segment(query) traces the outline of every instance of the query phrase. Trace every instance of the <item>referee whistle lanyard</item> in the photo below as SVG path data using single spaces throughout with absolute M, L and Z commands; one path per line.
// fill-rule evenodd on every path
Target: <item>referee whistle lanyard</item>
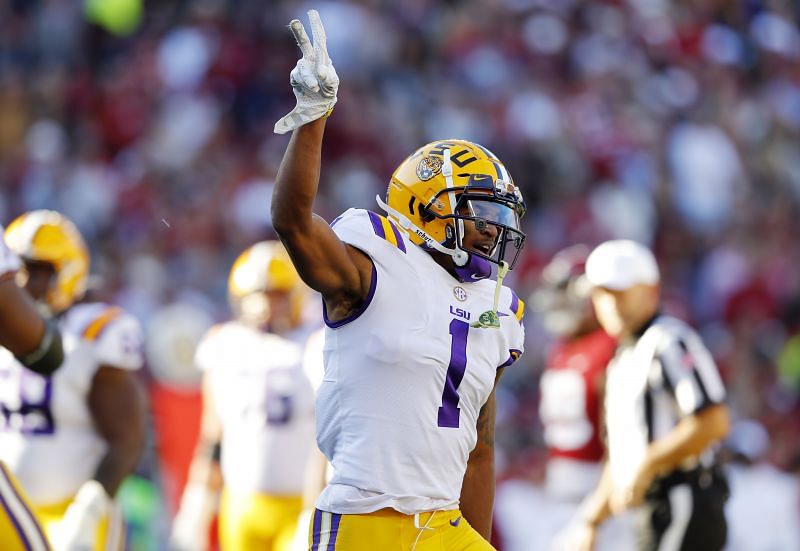
M 493 309 L 482 313 L 476 322 L 472 323 L 470 327 L 477 328 L 500 328 L 499 315 L 498 317 L 499 298 L 503 280 L 509 270 L 509 266 L 507 262 L 501 261 L 499 265 L 497 278 L 494 296 Z

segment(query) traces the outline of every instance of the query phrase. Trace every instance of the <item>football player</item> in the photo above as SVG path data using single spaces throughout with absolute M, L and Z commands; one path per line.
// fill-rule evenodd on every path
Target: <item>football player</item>
M 585 266 L 590 250 L 585 245 L 574 245 L 559 251 L 543 269 L 540 285 L 531 298 L 532 307 L 542 312 L 544 326 L 557 340 L 548 354 L 545 369 L 540 382 L 540 413 L 548 455 L 545 476 L 545 498 L 550 505 L 535 521 L 527 523 L 528 529 L 537 531 L 540 541 L 547 541 L 547 549 L 561 549 L 571 528 L 567 524 L 575 521 L 581 501 L 592 492 L 600 478 L 605 449 L 602 439 L 601 416 L 605 370 L 616 349 L 616 341 L 601 329 L 590 300 L 591 286 L 585 276 Z M 604 529 L 598 548 L 619 551 L 633 548 L 631 529 L 622 518 Z
M 234 320 L 212 328 L 200 343 L 196 352 L 196 364 L 204 373 L 201 433 L 187 486 L 174 524 L 172 548 L 201 551 L 207 546 L 209 528 L 216 506 L 216 496 L 222 486 L 222 496 L 219 517 L 219 540 L 222 551 L 271 550 L 286 551 L 294 536 L 298 517 L 302 509 L 302 497 L 306 465 L 314 444 L 314 397 L 311 383 L 303 368 L 306 340 L 320 321 L 304 321 L 303 312 L 308 290 L 300 279 L 283 246 L 278 241 L 265 241 L 250 247 L 233 263 L 228 286 Z
M 551 496 L 577 503 L 592 491 L 599 478 L 605 449 L 601 439 L 599 417 L 602 401 L 602 387 L 605 368 L 613 355 L 616 345 L 615 341 L 600 328 L 590 301 L 591 288 L 584 275 L 585 263 L 589 253 L 588 246 L 576 245 L 558 252 L 543 270 L 541 284 L 532 297 L 533 308 L 542 311 L 544 326 L 557 340 L 547 358 L 546 366 L 540 382 L 540 415 L 548 448 L 548 461 L 546 475 L 546 489 Z
M 19 259 L 6 245 L 4 239 L 0 236 L 0 345 L 13 354 L 15 358 L 29 369 L 48 376 L 63 362 L 63 349 L 61 336 L 56 323 L 49 318 L 44 318 L 26 292 L 15 283 L 15 275 L 21 267 Z M 37 551 L 49 549 L 49 545 L 24 493 L 11 472 L 0 462 L 0 545 L 0 549 L 14 551 L 26 549 Z M 5 232 L 0 225 L 0 235 Z
M 57 212 L 40 210 L 27 213 L 16 219 L 4 233 L 8 245 L 24 262 L 23 278 L 26 289 L 41 305 L 57 316 L 64 339 L 65 359 L 60 369 L 48 379 L 25 367 L 6 350 L 0 350 L 0 371 L 4 382 L 0 396 L 3 430 L 0 434 L 0 457 L 20 479 L 55 549 L 112 549 L 121 546 L 121 521 L 112 499 L 122 481 L 133 469 L 143 447 L 145 410 L 143 394 L 133 372 L 141 366 L 141 332 L 138 322 L 119 308 L 100 303 L 76 304 L 85 291 L 90 259 L 85 243 L 73 223 Z
M 356 208 L 345 212 L 330 225 L 311 211 L 321 169 L 321 152 L 326 119 L 335 105 L 338 79 L 326 50 L 324 30 L 317 11 L 309 11 L 314 44 L 297 19 L 289 24 L 303 55 L 290 76 L 298 106 L 275 125 L 278 133 L 293 131 L 276 179 L 272 204 L 272 222 L 305 283 L 322 294 L 326 334 L 324 349 L 325 371 L 316 402 L 318 445 L 333 465 L 333 476 L 319 498 L 309 530 L 312 550 L 437 549 L 488 549 L 495 484 L 494 473 L 495 386 L 504 368 L 515 362 L 523 350 L 522 301 L 501 281 L 522 248 L 525 237 L 519 226 L 525 203 L 503 164 L 486 148 L 464 140 L 442 140 L 423 146 L 404 160 L 391 177 L 385 200 L 377 199 L 387 216 Z M 494 265 L 497 269 L 497 283 L 491 279 Z

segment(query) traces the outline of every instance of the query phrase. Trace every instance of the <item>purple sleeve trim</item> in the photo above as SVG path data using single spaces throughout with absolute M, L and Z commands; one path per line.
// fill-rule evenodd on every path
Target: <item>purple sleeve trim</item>
M 377 271 L 373 260 L 372 265 L 372 274 L 370 287 L 367 296 L 359 309 L 351 315 L 338 321 L 330 321 L 328 317 L 324 299 L 322 304 L 323 308 L 323 316 L 325 324 L 332 329 L 338 328 L 357 319 L 369 306 L 375 294 L 377 283 Z
M 406 247 L 401 233 L 398 229 L 394 223 L 389 220 L 390 225 L 394 234 L 397 243 L 397 247 L 403 252 L 406 253 Z
M 511 365 L 519 359 L 522 355 L 522 351 L 515 349 L 511 349 L 509 352 L 509 358 L 501 365 L 497 369 L 505 368 Z
M 344 213 L 335 218 L 330 224 L 331 229 L 332 228 L 341 220 L 344 215 Z
M 380 237 L 384 239 L 386 238 L 382 223 L 379 215 L 371 211 L 367 211 L 373 228 L 376 234 Z

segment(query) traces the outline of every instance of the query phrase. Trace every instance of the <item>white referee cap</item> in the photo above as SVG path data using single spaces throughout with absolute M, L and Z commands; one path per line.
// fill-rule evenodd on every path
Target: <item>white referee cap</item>
M 602 243 L 593 250 L 586 261 L 586 277 L 593 287 L 601 287 L 613 290 L 624 290 L 639 284 L 655 285 L 660 281 L 659 269 L 654 256 L 648 248 L 641 244 L 631 240 L 613 240 Z

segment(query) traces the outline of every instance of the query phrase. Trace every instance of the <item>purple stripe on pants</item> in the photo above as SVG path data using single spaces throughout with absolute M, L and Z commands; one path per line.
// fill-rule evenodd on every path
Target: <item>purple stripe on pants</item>
M 22 529 L 17 520 L 15 516 L 11 511 L 5 500 L 4 496 L 0 492 L 0 504 L 5 511 L 8 517 L 12 522 L 14 526 L 16 532 L 25 547 L 26 551 L 31 551 L 32 548 Z
M 335 551 L 335 547 L 336 539 L 338 535 L 338 529 L 341 518 L 341 514 L 333 514 L 332 517 L 330 539 L 327 547 L 327 551 Z
M 386 238 L 382 223 L 381 224 L 380 216 L 372 211 L 367 211 L 374 230 L 377 235 L 382 238 Z
M 319 551 L 320 536 L 321 526 L 321 519 L 322 513 L 319 509 L 315 509 L 313 520 L 312 540 L 312 544 L 311 551 Z
M 46 549 L 50 549 L 48 540 L 44 534 L 36 516 L 29 508 L 25 500 L 19 493 L 13 483 L 6 467 L 1 461 L 0 463 L 0 469 L 12 492 L 29 517 L 34 520 L 34 525 L 35 529 Z M 48 392 L 52 389 L 48 388 Z

